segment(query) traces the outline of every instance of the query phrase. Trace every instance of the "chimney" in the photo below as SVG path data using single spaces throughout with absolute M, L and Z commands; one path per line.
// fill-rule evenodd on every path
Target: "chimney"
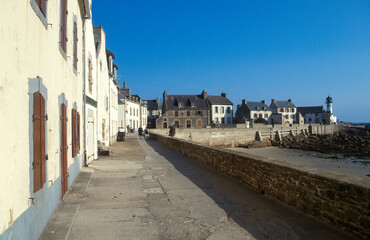
M 271 99 L 271 103 L 275 103 L 277 101 L 275 99 Z
M 163 99 L 162 110 L 162 114 L 163 116 L 166 112 L 167 108 L 166 99 L 167 101 L 167 93 L 165 90 L 163 93 Z
M 223 92 L 221 94 L 222 97 L 226 98 L 227 94 Z
M 126 89 L 126 81 L 124 79 L 123 85 L 123 89 Z
M 242 105 L 246 105 L 247 103 L 248 102 L 244 99 L 242 99 Z
M 289 100 L 287 101 L 291 103 L 293 101 L 291 99 L 287 99 Z
M 240 105 L 241 104 L 237 104 L 237 109 L 239 109 Z
M 266 105 L 266 101 L 264 100 L 262 100 L 261 103 L 265 105 Z
M 204 90 L 203 89 L 201 96 L 204 98 L 202 99 L 206 99 L 207 97 L 207 92 Z
M 156 101 L 157 104 L 159 102 L 159 98 L 157 96 Z

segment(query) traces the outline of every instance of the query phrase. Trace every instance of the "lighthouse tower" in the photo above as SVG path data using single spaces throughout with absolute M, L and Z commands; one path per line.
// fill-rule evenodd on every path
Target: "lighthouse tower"
M 331 113 L 332 114 L 333 113 L 332 102 L 333 104 L 332 97 L 328 96 L 326 99 L 327 108 L 327 112 Z

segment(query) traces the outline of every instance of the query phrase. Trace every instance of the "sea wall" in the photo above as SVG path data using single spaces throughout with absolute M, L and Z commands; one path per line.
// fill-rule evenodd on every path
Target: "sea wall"
M 280 137 L 292 134 L 295 135 L 303 133 L 304 134 L 332 134 L 340 129 L 341 126 L 337 125 L 296 125 L 289 126 L 277 125 L 273 128 L 269 125 L 255 124 L 253 128 L 211 128 L 195 129 L 177 128 L 176 133 L 174 137 L 180 139 L 187 140 L 211 146 L 234 147 L 256 140 L 257 135 L 261 136 L 262 140 L 267 138 L 276 139 L 278 134 Z M 152 129 L 150 132 L 168 136 L 169 134 L 169 129 Z
M 234 152 L 230 150 L 208 146 L 186 140 L 175 138 L 153 133 L 150 137 L 160 142 L 166 146 L 221 172 L 244 184 L 248 184 L 262 193 L 276 198 L 285 203 L 349 233 L 360 239 L 369 239 L 370 214 L 369 209 L 369 182 L 367 179 L 329 172 L 322 170 L 299 166 L 282 161 L 253 156 L 247 154 Z

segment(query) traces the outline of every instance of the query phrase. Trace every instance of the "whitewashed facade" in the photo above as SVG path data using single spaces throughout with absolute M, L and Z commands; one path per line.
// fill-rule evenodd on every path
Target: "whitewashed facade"
M 0 239 L 35 239 L 39 237 L 53 212 L 76 177 L 84 163 L 84 145 L 81 138 L 83 134 L 81 121 L 83 114 L 83 75 L 84 68 L 83 47 L 83 18 L 89 18 L 90 1 L 68 1 L 68 5 L 64 5 L 67 1 L 43 1 L 29 0 L 25 1 L 2 1 L 0 11 L 0 48 L 1 52 L 0 63 L 0 101 L 2 105 L 0 109 L 0 130 L 3 136 L 0 140 L 0 154 L 2 158 L 2 165 L 0 169 Z

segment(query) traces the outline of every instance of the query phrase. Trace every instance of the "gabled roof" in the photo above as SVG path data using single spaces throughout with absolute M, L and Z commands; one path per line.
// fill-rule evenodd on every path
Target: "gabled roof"
M 222 96 L 216 95 L 207 95 L 207 98 L 206 98 L 211 105 L 233 105 L 233 103 L 227 98 Z
M 311 114 L 314 113 L 316 114 L 324 112 L 323 111 L 323 106 L 309 106 L 305 107 L 297 107 L 297 112 L 301 113 L 303 115 L 311 113 Z
M 107 49 L 106 50 L 106 55 L 108 56 L 112 56 L 113 59 L 115 59 L 115 57 L 113 53 Z
M 278 108 L 296 108 L 296 107 L 291 101 L 287 100 L 273 100 L 270 106 L 270 108 L 274 107 L 274 106 Z
M 159 110 L 159 103 L 155 100 L 145 100 L 147 103 L 147 109 L 151 111 L 155 110 Z
M 271 111 L 270 107 L 269 107 L 265 104 L 261 102 L 259 102 L 247 101 L 246 106 L 247 104 L 247 108 L 251 111 Z
M 167 109 L 170 110 L 183 110 L 181 109 L 195 110 L 199 109 L 200 110 L 208 110 L 208 106 L 205 100 L 206 99 L 203 99 L 201 95 L 167 95 L 166 101 Z

